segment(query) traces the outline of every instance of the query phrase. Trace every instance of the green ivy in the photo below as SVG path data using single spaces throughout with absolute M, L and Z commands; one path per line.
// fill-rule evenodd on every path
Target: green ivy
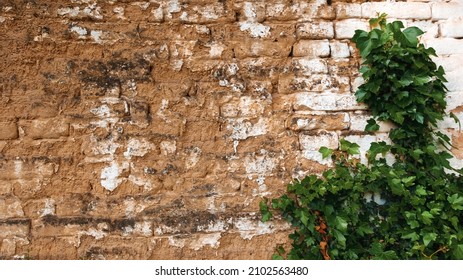
M 373 117 L 368 121 L 365 130 L 368 134 L 379 129 L 378 120 L 391 122 L 396 126 L 388 134 L 393 143 L 373 142 L 367 152 L 368 165 L 358 161 L 359 148 L 357 144 L 341 139 L 338 151 L 323 147 L 319 150 L 324 158 L 331 157 L 335 167 L 324 172 L 322 176 L 310 175 L 287 186 L 287 194 L 275 199 L 261 201 L 262 221 L 272 220 L 275 210 L 296 229 L 289 237 L 292 241 L 292 248 L 287 252 L 280 246 L 273 258 L 304 259 L 463 259 L 463 183 L 462 170 L 453 169 L 448 162 L 453 156 L 445 150 L 451 146 L 449 137 L 435 130 L 439 121 L 445 117 L 446 100 L 445 73 L 443 67 L 437 67 L 430 57 L 436 55 L 434 50 L 419 43 L 419 36 L 424 33 L 417 27 L 405 28 L 400 21 L 386 23 L 386 15 L 382 14 L 377 18 L 370 20 L 371 32 L 356 30 L 353 40 L 359 50 L 363 61 L 360 71 L 365 81 L 356 92 L 357 100 L 369 106 Z M 394 156 L 394 163 L 387 163 L 386 155 Z

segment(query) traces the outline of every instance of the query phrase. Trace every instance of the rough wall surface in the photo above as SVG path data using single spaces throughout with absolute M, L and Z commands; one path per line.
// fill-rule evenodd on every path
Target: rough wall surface
M 245 1 L 235 0 L 67 0 L 0 0 L 0 258 L 73 259 L 268 259 L 276 245 L 287 241 L 288 227 L 283 222 L 259 223 L 258 206 L 261 197 L 281 194 L 292 179 L 323 170 L 331 163 L 322 161 L 317 151 L 320 146 L 337 147 L 340 136 L 360 143 L 364 151 L 373 140 L 385 138 L 390 127 L 384 123 L 379 134 L 367 136 L 362 132 L 369 114 L 363 105 L 356 103 L 353 93 L 362 81 L 358 76 L 359 57 L 350 41 L 355 29 L 368 29 L 368 18 L 381 11 L 427 31 L 422 41 L 438 50 L 436 61 L 448 71 L 449 109 L 463 119 L 463 82 L 460 69 L 463 62 L 463 3 L 459 1 L 428 0 L 366 2 L 362 1 L 290 0 Z M 463 148 L 463 137 L 451 120 L 441 124 L 442 130 L 452 136 L 455 145 Z M 463 152 L 455 150 L 455 166 L 462 166 Z

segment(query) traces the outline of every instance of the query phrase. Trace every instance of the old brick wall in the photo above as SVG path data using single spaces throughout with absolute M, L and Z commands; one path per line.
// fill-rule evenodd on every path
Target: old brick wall
M 336 149 L 340 136 L 359 142 L 365 150 L 369 142 L 386 137 L 389 126 L 384 123 L 378 135 L 364 135 L 363 130 L 368 116 L 364 106 L 356 103 L 353 93 L 362 81 L 358 77 L 359 56 L 349 39 L 356 29 L 367 29 L 367 20 L 379 11 L 428 31 L 422 41 L 438 50 L 436 61 L 448 71 L 449 109 L 463 119 L 463 81 L 460 77 L 463 58 L 463 4 L 459 1 L 429 0 L 366 2 L 362 1 L 290 0 L 247 1 L 235 0 L 0 0 L 0 258 L 69 259 L 268 259 L 276 245 L 287 242 L 288 226 L 281 222 L 259 223 L 258 204 L 262 196 L 280 195 L 292 179 L 325 169 L 329 162 L 322 161 L 317 149 L 324 145 Z M 440 128 L 452 136 L 455 145 L 463 147 L 463 138 L 454 123 L 447 119 Z M 462 166 L 463 152 L 455 149 L 455 166 Z

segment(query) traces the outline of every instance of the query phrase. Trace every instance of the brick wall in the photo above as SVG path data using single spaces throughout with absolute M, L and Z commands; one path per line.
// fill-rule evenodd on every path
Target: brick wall
M 463 2 L 431 0 L 362 2 L 358 1 L 294 0 L 243 1 L 181 0 L 121 1 L 66 0 L 42 1 L 2 0 L 0 7 L 0 258 L 71 259 L 268 259 L 276 245 L 287 242 L 288 226 L 279 221 L 263 224 L 259 221 L 258 204 L 262 196 L 280 196 L 292 179 L 323 170 L 331 163 L 322 160 L 317 151 L 321 145 L 336 148 L 341 137 L 360 143 L 364 152 L 371 141 L 385 138 L 391 125 L 383 124 L 378 135 L 363 135 L 368 113 L 363 105 L 356 102 L 353 93 L 361 81 L 358 73 L 359 57 L 350 39 L 356 29 L 367 29 L 367 20 L 379 11 L 428 31 L 422 41 L 438 50 L 436 61 L 448 71 L 449 109 L 463 119 L 463 82 L 459 68 L 463 62 Z M 455 145 L 463 148 L 463 136 L 449 119 L 441 123 L 442 130 L 452 136 Z M 455 166 L 462 166 L 463 152 L 455 149 Z

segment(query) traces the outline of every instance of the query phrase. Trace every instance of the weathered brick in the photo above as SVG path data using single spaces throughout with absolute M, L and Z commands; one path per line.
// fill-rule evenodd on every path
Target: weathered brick
M 452 92 L 459 91 L 463 91 L 463 81 L 461 78 L 461 74 L 460 70 L 456 70 L 458 71 L 454 71 L 446 72 L 445 78 L 449 81 L 445 83 L 445 84 L 449 91 L 454 91 Z
M 368 120 L 371 119 L 371 115 L 352 113 L 350 113 L 350 131 L 355 132 L 364 132 Z M 380 127 L 378 131 L 378 132 L 382 133 L 383 132 L 388 132 L 394 127 L 392 123 L 388 123 L 380 121 L 376 121 Z
M 431 5 L 424 3 L 418 3 L 396 2 L 374 2 L 370 3 L 362 3 L 362 17 L 367 18 L 373 18 L 377 16 L 377 13 L 386 13 L 390 18 L 407 19 L 411 18 L 416 19 L 427 19 L 431 18 Z
M 292 130 L 297 131 L 304 131 L 321 129 L 328 130 L 343 130 L 349 128 L 349 114 L 345 113 L 334 113 L 332 114 L 311 114 L 305 115 L 295 116 L 288 118 L 286 125 Z
M 333 7 L 326 5 L 323 3 L 306 3 L 308 2 L 297 0 L 299 1 L 286 2 L 288 1 L 279 1 L 276 3 L 272 2 L 266 3 L 266 13 L 267 19 L 272 20 L 286 21 L 293 20 L 302 20 L 325 19 L 332 19 L 336 16 Z
M 446 72 L 450 72 L 459 70 L 463 64 L 463 54 L 457 54 L 453 55 L 447 55 L 443 56 L 433 57 L 433 61 L 438 65 L 443 67 Z
M 375 136 L 371 135 L 350 135 L 343 138 L 346 140 L 350 142 L 355 143 L 359 145 L 360 156 L 359 157 L 361 161 L 363 164 L 367 164 L 366 153 L 369 149 L 372 142 L 382 141 Z
M 450 111 L 462 106 L 463 106 L 463 91 L 461 92 L 448 92 L 446 96 L 447 106 L 447 110 Z
M 0 220 L 0 239 L 11 237 L 26 237 L 29 235 L 30 227 L 30 221 L 27 219 L 9 219 L 7 220 Z
M 22 208 L 21 201 L 16 197 L 10 196 L 6 196 L 8 197 L 0 197 L 0 219 L 6 219 L 22 217 L 24 216 L 24 213 Z
M 303 39 L 329 39 L 333 38 L 334 34 L 333 23 L 331 22 L 309 22 L 307 23 L 301 23 L 296 26 L 296 34 L 298 38 Z
M 296 100 L 294 106 L 295 110 L 321 110 L 325 111 L 354 110 L 365 109 L 367 106 L 357 103 L 355 95 L 348 93 L 317 93 L 309 92 L 307 93 L 298 93 L 296 96 Z
M 304 58 L 296 58 L 291 61 L 291 71 L 293 71 L 296 75 L 309 76 L 313 74 L 322 73 L 328 73 L 328 69 L 326 61 L 322 59 Z
M 335 24 L 335 38 L 340 39 L 350 39 L 354 36 L 355 30 L 361 29 L 359 30 L 369 30 L 370 28 L 367 20 L 353 19 L 344 19 L 346 20 L 337 21 Z
M 360 18 L 362 15 L 362 9 L 360 4 L 352 3 L 344 3 L 340 2 L 342 3 L 334 3 L 335 6 L 336 16 L 337 19 Z
M 0 121 L 0 140 L 6 140 L 17 139 L 18 137 L 18 130 L 17 123 L 13 121 Z
M 349 44 L 342 42 L 336 41 L 330 43 L 331 57 L 336 58 L 346 58 L 350 56 Z
M 302 56 L 307 57 L 328 57 L 330 54 L 330 49 L 328 40 L 301 40 L 297 42 L 296 42 L 293 47 L 293 56 L 298 57 Z
M 288 57 L 291 51 L 292 46 L 292 42 L 284 41 L 274 42 L 270 41 L 252 40 L 253 41 L 241 42 L 235 46 L 234 51 L 237 58 L 256 57 Z
M 461 2 L 457 1 L 451 1 L 453 2 L 445 3 L 433 3 L 432 6 L 432 19 L 435 20 L 441 20 L 445 19 L 461 17 L 463 14 L 463 5 Z
M 435 38 L 431 39 L 427 39 L 424 43 L 429 47 L 431 47 L 435 49 L 437 54 L 442 55 L 463 54 L 463 40 L 461 40 L 453 38 Z
M 244 96 L 236 100 L 232 100 L 223 105 L 222 106 L 220 111 L 222 117 L 256 117 L 262 115 L 266 107 L 270 105 L 270 100 L 252 98 L 248 96 Z
M 286 93 L 302 91 L 321 92 L 329 90 L 334 91 L 346 92 L 350 91 L 350 85 L 348 77 L 333 77 L 329 75 L 323 74 L 314 74 L 309 77 L 296 77 L 292 75 L 282 76 L 279 81 L 278 90 L 281 93 Z
M 61 118 L 53 118 L 51 119 L 44 119 L 34 120 L 27 124 L 26 135 L 34 139 L 55 139 L 59 138 L 63 136 L 69 136 L 69 122 Z
M 462 38 L 463 38 L 463 12 L 461 16 L 462 17 L 455 18 L 451 18 L 440 24 L 440 32 L 441 36 L 445 37 Z
M 321 147 L 325 146 L 325 147 L 333 149 L 337 149 L 339 145 L 339 138 L 337 132 L 321 132 L 316 135 L 300 134 L 300 150 L 318 151 Z

